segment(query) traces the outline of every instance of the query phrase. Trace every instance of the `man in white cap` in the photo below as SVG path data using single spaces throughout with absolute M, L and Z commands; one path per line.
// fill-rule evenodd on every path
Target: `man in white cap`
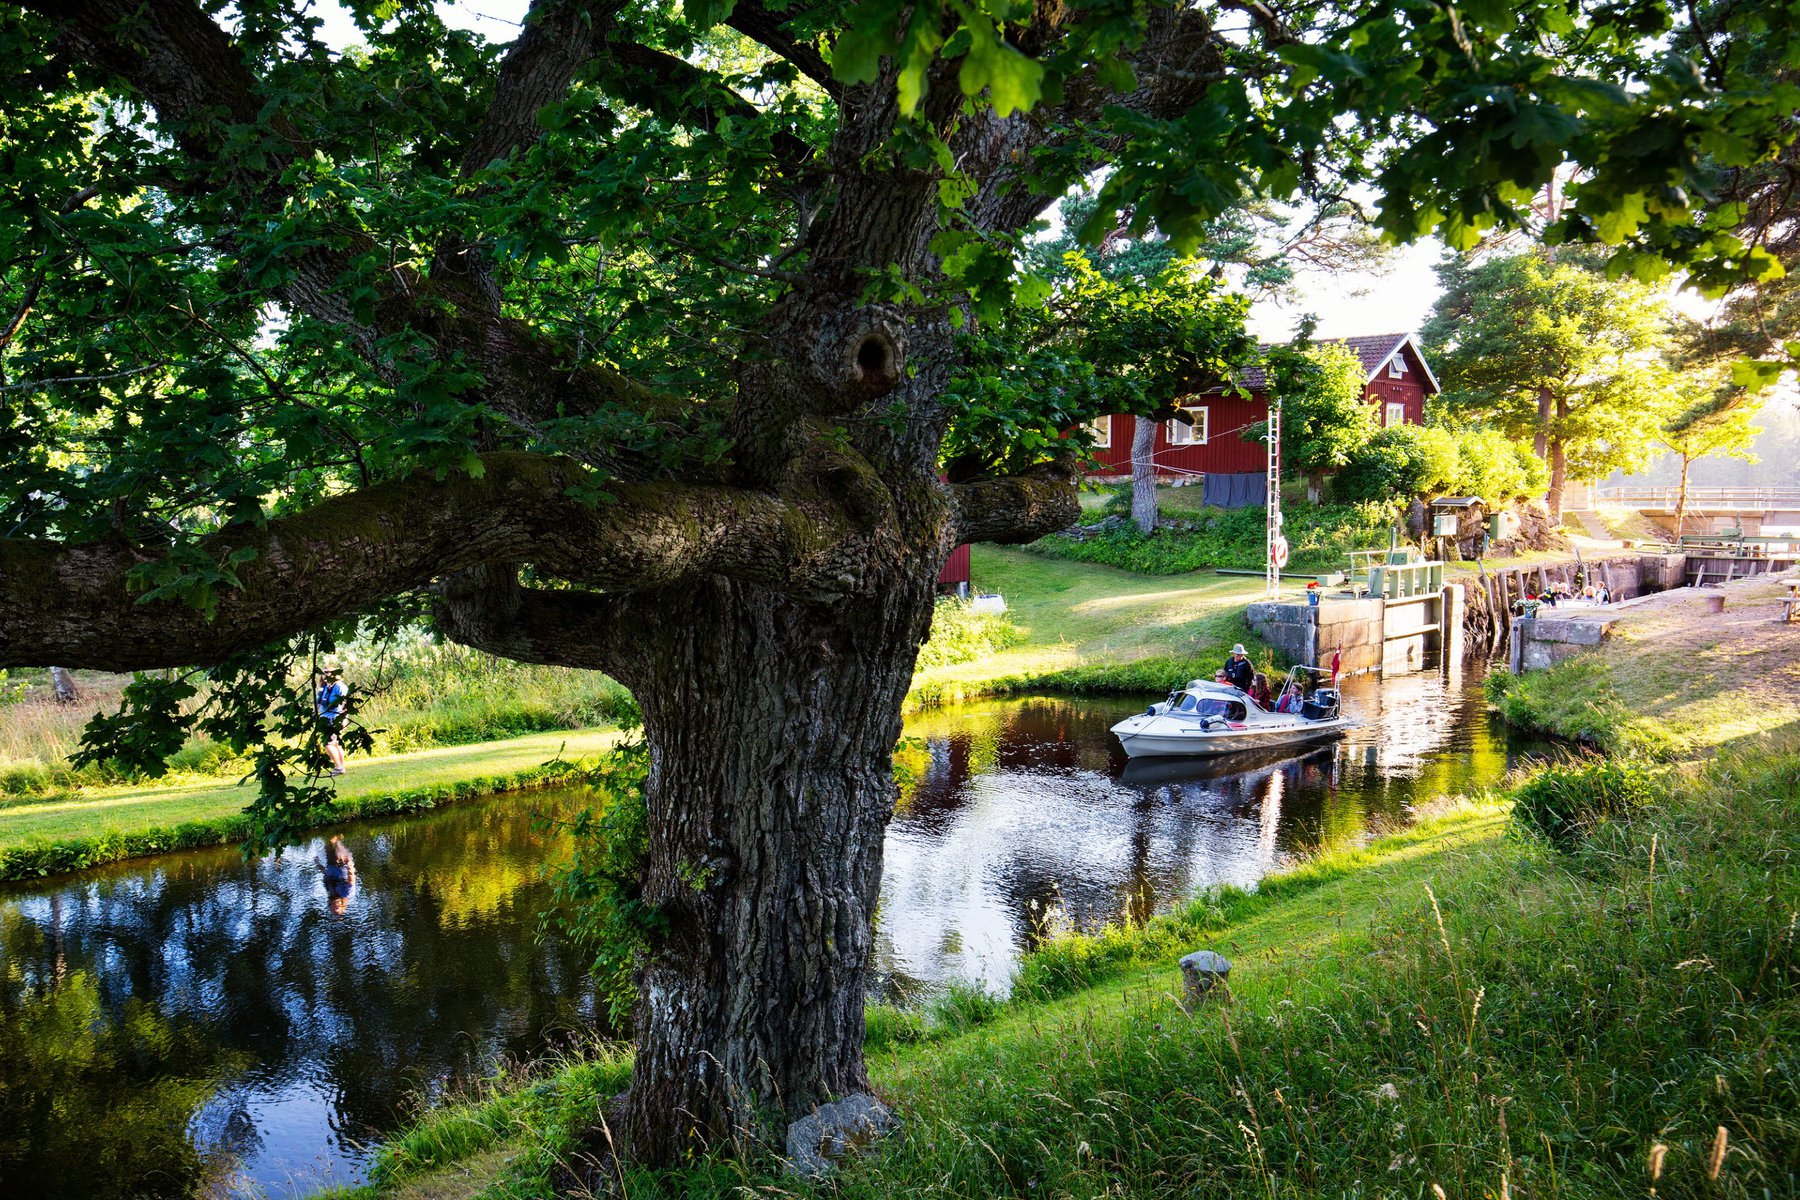
M 1254 680 L 1255 671 L 1253 665 L 1247 657 L 1244 645 L 1240 643 L 1233 646 L 1230 657 L 1224 669 L 1229 682 L 1240 690 L 1248 692 Z

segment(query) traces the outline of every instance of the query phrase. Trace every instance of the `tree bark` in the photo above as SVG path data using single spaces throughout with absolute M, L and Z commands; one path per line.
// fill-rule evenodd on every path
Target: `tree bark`
M 1322 503 L 1324 482 L 1324 472 L 1311 472 L 1306 475 L 1306 492 L 1308 501 L 1314 504 Z
M 625 1120 L 632 1159 L 666 1165 L 709 1145 L 743 1153 L 782 1147 L 787 1125 L 819 1104 L 866 1090 L 864 1011 L 885 828 L 896 798 L 891 759 L 916 650 L 930 626 L 932 572 L 917 565 L 891 573 L 887 586 L 834 606 L 802 604 L 748 585 L 721 580 L 644 600 L 641 651 L 626 666 L 625 681 L 641 701 L 652 764 L 646 788 L 650 844 L 644 896 L 666 920 L 639 975 L 637 1054 Z
M 1563 433 L 1569 414 L 1567 400 L 1558 396 L 1554 402 L 1555 425 L 1548 430 L 1550 481 L 1546 497 L 1546 506 L 1553 524 L 1559 524 L 1561 520 L 1567 468 L 1565 439 Z M 1548 402 L 1549 394 L 1546 389 L 1541 404 Z
M 1675 537 L 1678 543 L 1683 533 L 1688 497 L 1689 474 L 1693 457 L 1683 453 L 1679 488 Z
M 1553 436 L 1549 443 L 1550 455 L 1550 480 L 1544 501 L 1553 525 L 1561 522 L 1563 497 L 1566 481 L 1566 448 L 1561 438 Z
M 1134 418 L 1134 430 L 1131 454 L 1132 468 L 1132 495 L 1131 508 L 1132 518 L 1141 534 L 1150 535 L 1155 531 L 1158 517 L 1154 455 L 1158 424 L 1144 416 Z
M 1537 457 L 1547 461 L 1550 420 L 1552 411 L 1553 399 L 1551 390 L 1546 387 L 1540 387 L 1538 397 L 1538 418 L 1534 442 L 1534 452 Z

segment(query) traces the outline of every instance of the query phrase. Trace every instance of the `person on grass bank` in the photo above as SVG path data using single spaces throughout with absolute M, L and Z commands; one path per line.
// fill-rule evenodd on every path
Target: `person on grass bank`
M 347 710 L 348 690 L 335 667 L 325 667 L 315 672 L 315 708 L 325 753 L 332 765 L 330 776 L 342 776 L 345 772 L 345 752 L 340 738 L 342 724 Z

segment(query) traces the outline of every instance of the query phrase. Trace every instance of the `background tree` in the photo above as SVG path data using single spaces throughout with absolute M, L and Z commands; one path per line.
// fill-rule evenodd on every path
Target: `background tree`
M 1622 254 L 1666 257 L 1706 282 L 1752 275 L 1762 262 L 1724 229 L 1695 238 L 1698 146 L 1748 164 L 1781 140 L 1763 91 L 1704 88 L 1691 63 L 1665 53 L 1666 5 L 1556 0 L 1466 6 L 1220 3 L 1132 8 L 889 0 L 663 5 L 537 0 L 508 46 L 444 27 L 429 6 L 350 1 L 365 47 L 338 53 L 300 0 L 14 0 L 0 8 L 6 174 L 1 184 L 0 665 L 158 669 L 91 730 L 88 753 L 153 767 L 196 725 L 254 761 L 262 792 L 253 814 L 270 841 L 322 810 L 305 705 L 287 682 L 296 666 L 358 627 L 392 628 L 427 614 L 444 636 L 506 657 L 606 670 L 641 702 L 649 752 L 643 906 L 656 917 L 640 969 L 634 1079 L 614 1130 L 645 1163 L 780 1145 L 789 1119 L 866 1086 L 863 1012 L 899 713 L 943 558 L 957 541 L 1034 539 L 1076 513 L 1063 397 L 1020 393 L 999 409 L 945 403 L 970 351 L 956 338 L 1014 303 L 1021 235 L 1057 196 L 1109 167 L 1085 232 L 1161 230 L 1182 250 L 1245 197 L 1314 198 L 1321 177 L 1376 187 L 1381 229 L 1402 238 L 1441 228 L 1453 245 L 1519 218 L 1519 201 L 1566 159 L 1589 171 L 1571 212 Z M 1598 77 L 1569 56 L 1598 46 L 1622 61 Z M 940 479 L 947 434 L 958 448 L 952 481 Z
M 1360 359 L 1343 344 L 1329 342 L 1311 346 L 1273 346 L 1265 356 L 1270 395 L 1282 401 L 1283 465 L 1304 475 L 1309 499 L 1316 503 L 1322 498 L 1325 478 L 1346 466 L 1374 437 L 1380 428 L 1373 407 L 1364 397 L 1366 378 Z M 1266 437 L 1266 426 L 1260 423 L 1244 434 L 1256 440 Z
M 1172 240 L 1153 231 L 1134 237 L 1128 220 L 1121 217 L 1091 250 L 1083 250 L 1073 231 L 1089 224 L 1098 206 L 1097 196 L 1085 189 L 1064 199 L 1059 210 L 1061 225 L 1056 236 L 1028 243 L 1026 261 L 1040 276 L 1063 284 L 1068 281 L 1071 262 L 1082 261 L 1110 281 L 1154 289 L 1178 267 L 1219 280 L 1231 280 L 1248 296 L 1287 295 L 1301 265 L 1341 271 L 1378 269 L 1391 248 L 1379 239 L 1359 208 L 1333 197 L 1301 209 L 1250 199 L 1205 225 L 1186 260 L 1177 255 Z M 1134 420 L 1131 456 L 1132 519 L 1143 535 L 1153 534 L 1159 517 L 1155 450 L 1159 422 L 1183 417 L 1165 404 L 1157 420 Z M 1071 325 L 1062 343 L 1081 361 L 1084 333 Z M 1100 412 L 1140 412 L 1129 395 L 1095 399 L 1120 405 Z M 1218 357 L 1210 345 L 1198 341 L 1193 348 L 1194 363 Z M 1106 326 L 1114 320 L 1112 313 L 1097 308 L 1090 315 Z M 1247 365 L 1241 352 L 1226 367 Z
M 1724 388 L 1696 401 L 1662 425 L 1655 439 L 1656 444 L 1680 460 L 1680 472 L 1675 534 L 1678 539 L 1683 534 L 1688 498 L 1689 473 L 1695 461 L 1715 455 L 1757 461 L 1750 448 L 1763 430 L 1752 423 L 1758 406 L 1754 400 L 1746 400 L 1739 389 Z
M 1047 300 L 1015 303 L 990 324 L 961 338 L 965 361 L 946 391 L 946 403 L 963 414 L 944 442 L 950 478 L 959 480 L 993 465 L 995 444 L 1007 446 L 1005 462 L 1030 461 L 1032 456 L 1063 449 L 1062 432 L 1098 414 L 1138 415 L 1136 440 L 1154 439 L 1157 421 L 1181 419 L 1174 402 L 1207 382 L 1221 379 L 1255 359 L 1256 345 L 1244 328 L 1249 302 L 1185 261 L 1158 256 L 1161 267 L 1150 277 L 1100 271 L 1079 251 L 1069 251 L 1055 275 Z M 1150 475 L 1146 532 L 1155 525 L 1154 475 Z M 1020 412 L 1035 412 L 1029 428 L 1000 424 Z M 1047 413 L 1064 429 L 1045 429 Z
M 1490 422 L 1510 436 L 1531 442 L 1550 469 L 1546 506 L 1559 517 L 1567 479 L 1591 480 L 1640 463 L 1668 404 L 1674 377 L 1662 363 L 1670 325 L 1665 301 L 1646 284 L 1610 280 L 1587 266 L 1530 253 L 1472 262 L 1454 258 L 1439 269 L 1444 291 L 1422 333 L 1445 387 L 1437 408 L 1453 418 Z

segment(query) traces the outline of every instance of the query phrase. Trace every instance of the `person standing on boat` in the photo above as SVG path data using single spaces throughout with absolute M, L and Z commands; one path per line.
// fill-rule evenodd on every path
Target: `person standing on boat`
M 1224 669 L 1229 683 L 1240 690 L 1248 693 L 1254 683 L 1255 671 L 1253 665 L 1248 659 L 1244 645 L 1240 643 L 1233 646 L 1231 655 Z

